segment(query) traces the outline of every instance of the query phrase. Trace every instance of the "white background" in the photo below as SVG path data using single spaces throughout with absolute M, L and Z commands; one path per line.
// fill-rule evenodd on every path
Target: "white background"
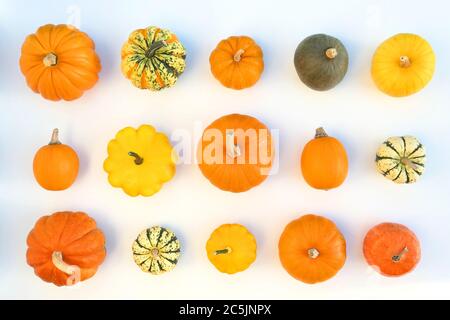
M 0 0 L 0 298 L 130 298 L 145 299 L 186 298 L 240 299 L 405 298 L 450 298 L 450 209 L 449 133 L 450 67 L 449 6 L 447 1 L 359 1 L 206 1 L 202 0 L 142 1 L 46 1 Z M 102 167 L 108 141 L 123 127 L 148 123 L 170 135 L 176 130 L 200 130 L 218 117 L 233 112 L 253 115 L 272 128 L 280 129 L 279 170 L 258 187 L 243 194 L 226 193 L 212 186 L 203 176 L 195 164 L 178 166 L 176 175 L 156 196 L 133 198 L 109 185 Z M 25 37 L 44 23 L 76 23 L 94 39 L 103 67 L 98 84 L 77 101 L 51 103 L 28 89 L 18 66 L 21 45 Z M 25 261 L 26 237 L 38 218 L 59 210 L 82 210 L 94 217 L 106 235 L 108 256 L 95 277 L 75 287 L 60 289 L 37 278 Z M 336 222 L 347 240 L 347 262 L 337 276 L 323 284 L 307 285 L 292 279 L 279 264 L 277 248 L 278 239 L 286 223 L 306 213 L 323 214 Z M 177 34 L 187 49 L 187 68 L 175 87 L 157 93 L 137 90 L 120 73 L 120 50 L 130 31 L 150 25 L 168 28 Z M 419 33 L 431 43 L 437 56 L 436 72 L 432 81 L 422 92 L 407 98 L 391 98 L 377 91 L 370 77 L 370 62 L 374 50 L 385 38 L 400 32 Z M 383 221 L 401 222 L 415 231 L 422 244 L 422 260 L 414 272 L 400 278 L 383 278 L 368 268 L 362 255 L 362 243 L 365 233 L 372 226 Z M 293 53 L 302 38 L 315 33 L 326 33 L 337 37 L 345 44 L 350 56 L 349 71 L 341 84 L 329 92 L 313 92 L 299 81 L 293 65 Z M 222 87 L 209 71 L 209 54 L 220 40 L 231 35 L 250 35 L 260 44 L 264 52 L 265 69 L 261 79 L 253 88 L 238 92 Z M 324 126 L 328 132 L 343 142 L 349 154 L 349 175 L 344 185 L 333 191 L 317 191 L 307 186 L 300 174 L 299 154 L 317 126 Z M 373 160 L 377 147 L 386 137 L 405 134 L 417 136 L 427 148 L 428 160 L 425 176 L 415 185 L 396 185 L 376 173 Z M 231 276 L 219 273 L 207 260 L 204 247 L 211 232 L 221 224 L 231 222 L 245 224 L 257 236 L 258 259 L 247 271 Z M 32 161 L 35 151 L 47 142 L 54 126 L 60 129 L 62 141 L 77 149 L 81 162 L 79 177 L 69 190 L 50 193 L 40 188 L 33 178 Z M 183 254 L 177 267 L 171 272 L 159 277 L 142 273 L 132 260 L 131 243 L 141 230 L 152 225 L 163 225 L 174 230 L 182 242 Z

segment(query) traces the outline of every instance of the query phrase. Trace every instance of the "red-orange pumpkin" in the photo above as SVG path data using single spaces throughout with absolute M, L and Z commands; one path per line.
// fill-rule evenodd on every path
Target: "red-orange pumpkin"
M 369 230 L 364 240 L 363 249 L 365 258 L 368 264 L 381 274 L 387 276 L 400 276 L 413 270 L 420 260 L 421 253 L 419 240 L 413 232 L 405 226 L 397 223 L 382 223 Z
M 27 262 L 30 266 L 34 268 L 35 274 L 45 281 L 50 282 L 58 286 L 72 285 L 92 277 L 96 272 L 98 268 L 105 258 L 106 254 L 105 243 L 105 238 L 102 231 L 97 228 L 95 220 L 90 217 L 86 214 L 81 212 L 58 212 L 51 215 L 41 217 L 30 232 L 27 239 L 28 250 L 26 254 Z

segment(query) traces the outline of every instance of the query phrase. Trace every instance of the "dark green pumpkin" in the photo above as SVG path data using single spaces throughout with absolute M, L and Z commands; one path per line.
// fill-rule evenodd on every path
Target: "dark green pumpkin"
M 294 58 L 294 62 L 297 73 L 303 83 L 314 90 L 323 91 L 331 89 L 341 82 L 347 72 L 348 66 L 348 54 L 343 44 L 336 38 L 323 34 L 317 34 L 308 37 L 299 44 L 296 50 Z

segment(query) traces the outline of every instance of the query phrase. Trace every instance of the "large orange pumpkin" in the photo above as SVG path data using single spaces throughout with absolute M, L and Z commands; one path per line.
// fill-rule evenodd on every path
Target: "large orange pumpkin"
M 87 90 L 91 88 L 96 84 L 101 67 L 99 59 L 95 51 L 95 47 L 94 43 L 88 35 L 72 26 L 63 24 L 58 25 L 49 24 L 39 27 L 35 34 L 29 34 L 22 45 L 20 61 L 20 68 L 26 79 L 28 86 L 35 92 L 41 94 L 44 98 L 55 101 L 63 99 L 66 100 L 73 100 L 78 98 Z
M 211 71 L 215 78 L 218 80 L 226 87 L 238 90 L 253 86 L 259 79 L 264 69 L 263 52 L 253 39 L 247 36 L 232 36 L 224 40 L 220 41 L 216 48 L 212 52 L 210 56 L 210 61 Z
M 327 280 L 334 276 L 344 265 L 346 258 L 346 242 L 342 234 L 333 222 L 325 217 L 309 214 L 301 217 L 289 223 L 285 228 L 279 240 L 279 257 L 283 266 L 290 275 L 296 279 L 309 284 L 313 284 Z
M 97 228 L 95 220 L 90 217 L 86 214 L 81 212 L 58 212 L 51 215 L 41 217 L 30 232 L 27 239 L 28 250 L 26 254 L 27 262 L 30 266 L 34 268 L 35 274 L 45 281 L 50 282 L 58 286 L 72 285 L 89 278 L 93 276 L 104 259 L 106 255 L 105 242 L 105 238 L 101 230 Z
M 271 133 L 265 125 L 255 118 L 247 115 L 232 114 L 221 117 L 208 126 L 204 131 L 198 147 L 197 157 L 200 169 L 204 176 L 214 185 L 222 190 L 234 192 L 241 192 L 246 191 L 262 183 L 267 177 L 271 169 L 274 152 Z
M 327 190 L 338 187 L 343 183 L 347 176 L 348 170 L 348 161 L 346 151 L 341 142 L 337 139 L 327 135 L 323 128 L 318 128 L 314 139 L 310 140 L 304 147 L 301 157 L 301 171 L 306 182 L 312 187 L 318 189 Z
M 420 244 L 415 234 L 405 226 L 397 223 L 381 223 L 368 231 L 364 240 L 363 251 L 367 263 L 384 276 L 400 276 L 413 270 L 420 260 L 421 255 Z
M 33 163 L 33 169 L 34 175 L 38 183 L 45 189 L 53 191 L 59 191 L 69 188 L 73 183 L 78 175 L 79 161 L 77 154 L 71 147 L 60 142 L 58 136 L 58 129 L 54 129 L 51 140 L 49 144 L 40 148 L 35 155 Z

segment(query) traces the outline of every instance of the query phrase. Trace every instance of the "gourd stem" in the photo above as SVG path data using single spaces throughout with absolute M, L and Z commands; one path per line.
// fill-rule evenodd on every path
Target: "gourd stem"
M 226 134 L 226 149 L 227 155 L 234 159 L 235 158 L 241 155 L 241 151 L 239 146 L 236 145 L 234 140 L 235 136 L 233 131 L 228 131 Z
M 58 61 L 57 55 L 51 52 L 50 51 L 43 59 L 43 64 L 47 67 L 55 66 L 57 63 L 57 59 Z
M 131 151 L 127 154 L 130 156 L 135 158 L 134 161 L 135 164 L 137 165 L 141 165 L 143 162 L 145 160 L 136 153 Z
M 400 66 L 404 68 L 406 68 L 410 66 L 411 64 L 411 62 L 408 56 L 400 56 Z
M 334 59 L 338 54 L 338 52 L 336 48 L 328 48 L 325 53 L 325 55 L 326 55 L 328 59 Z
M 407 247 L 405 246 L 401 252 L 399 254 L 392 256 L 391 260 L 395 263 L 401 262 L 400 261 L 403 255 L 407 253 L 409 251 Z
M 145 56 L 148 58 L 152 58 L 155 54 L 157 50 L 167 45 L 166 41 L 162 40 L 160 41 L 159 41 L 152 43 L 149 49 L 145 52 Z
M 226 254 L 231 253 L 232 251 L 230 247 L 226 247 L 226 248 L 218 250 L 217 249 L 214 253 L 215 255 Z
M 400 161 L 402 164 L 402 165 L 411 167 L 413 170 L 417 170 L 418 169 L 417 165 L 413 163 L 410 159 L 406 157 L 402 157 Z
M 70 265 L 66 263 L 63 259 L 63 257 L 62 252 L 58 251 L 54 251 L 52 254 L 52 262 L 55 267 L 62 272 L 70 276 L 67 278 L 66 285 L 70 286 L 75 284 L 81 281 L 81 271 L 79 267 L 75 265 Z
M 321 127 L 316 129 L 315 138 L 317 138 L 328 137 L 328 136 L 323 127 Z
M 242 57 L 242 53 L 243 55 L 245 51 L 243 49 L 239 49 L 235 54 L 233 58 L 235 62 L 240 62 Z
M 54 128 L 52 134 L 51 139 L 49 143 L 49 145 L 57 145 L 62 143 L 59 140 L 59 130 L 56 128 Z
M 153 248 L 151 251 L 152 257 L 155 258 L 159 258 L 159 249 L 157 248 Z
M 315 248 L 310 248 L 309 250 L 308 248 L 307 254 L 308 252 L 308 257 L 312 259 L 316 259 L 320 254 L 320 252 Z

